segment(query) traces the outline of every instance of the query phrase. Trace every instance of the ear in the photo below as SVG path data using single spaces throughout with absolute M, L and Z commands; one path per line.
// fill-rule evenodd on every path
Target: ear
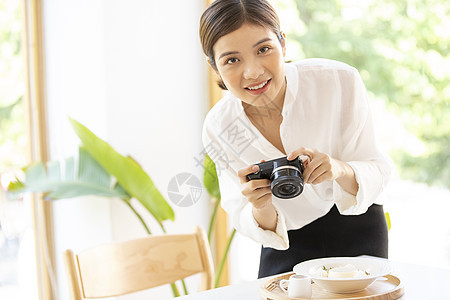
M 286 53 L 286 34 L 283 32 L 281 32 L 282 38 L 283 39 L 279 42 L 281 42 L 283 57 L 285 57 Z
M 216 72 L 217 75 L 218 73 L 218 71 L 215 65 L 216 64 L 212 64 L 210 58 L 208 57 L 206 57 L 206 60 L 211 68 Z

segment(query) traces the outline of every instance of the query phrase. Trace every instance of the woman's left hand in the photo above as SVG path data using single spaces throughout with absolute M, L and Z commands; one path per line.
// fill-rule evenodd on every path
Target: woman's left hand
M 303 178 L 305 183 L 314 184 L 318 184 L 325 181 L 332 181 L 344 176 L 349 171 L 348 168 L 350 168 L 352 173 L 354 173 L 350 166 L 341 161 L 334 159 L 327 154 L 319 151 L 306 148 L 302 147 L 292 152 L 288 155 L 288 160 L 291 160 L 299 156 L 305 156 L 308 158 L 303 160 L 305 168 L 303 174 Z

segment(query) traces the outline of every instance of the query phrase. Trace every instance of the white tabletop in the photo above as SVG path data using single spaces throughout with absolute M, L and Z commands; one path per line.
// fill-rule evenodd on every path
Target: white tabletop
M 389 261 L 393 269 L 393 275 L 397 276 L 401 281 L 404 287 L 405 294 L 401 299 L 409 300 L 442 299 L 450 299 L 450 269 L 437 268 L 393 261 Z M 260 286 L 269 278 L 264 278 L 227 286 L 207 291 L 196 293 L 178 298 L 176 299 L 185 300 L 231 300 L 236 300 L 240 299 L 251 300 L 261 300 L 260 291 Z

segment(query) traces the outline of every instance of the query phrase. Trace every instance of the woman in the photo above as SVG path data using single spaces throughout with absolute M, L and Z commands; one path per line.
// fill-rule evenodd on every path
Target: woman
M 239 232 L 263 244 L 258 277 L 289 271 L 299 262 L 319 257 L 369 255 L 387 257 L 387 229 L 382 204 L 382 194 L 392 170 L 392 162 L 377 149 L 367 94 L 358 72 L 344 63 L 322 59 L 311 59 L 285 64 L 286 36 L 281 32 L 277 14 L 266 0 L 217 0 L 207 8 L 200 19 L 200 39 L 209 63 L 219 77 L 219 86 L 229 91 L 209 112 L 204 122 L 203 140 L 205 149 L 217 166 L 223 207 L 230 217 L 233 225 Z M 266 179 L 248 180 L 247 175 L 257 171 L 256 163 L 282 157 L 292 160 L 300 156 L 304 163 L 304 190 L 300 195 L 288 200 L 275 197 L 271 192 L 270 181 Z

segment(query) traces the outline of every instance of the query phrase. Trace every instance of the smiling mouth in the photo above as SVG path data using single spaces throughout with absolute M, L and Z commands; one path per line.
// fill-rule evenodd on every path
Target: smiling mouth
M 250 87 L 249 87 L 244 88 L 251 91 L 255 91 L 263 88 L 269 83 L 271 79 L 270 79 L 258 85 Z

